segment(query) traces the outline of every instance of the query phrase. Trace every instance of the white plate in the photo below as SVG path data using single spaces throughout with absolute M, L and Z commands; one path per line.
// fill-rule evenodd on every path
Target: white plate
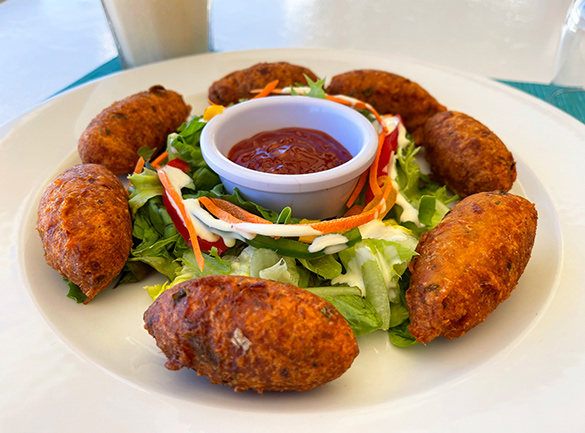
M 127 71 L 86 85 L 57 97 L 0 131 L 2 210 L 0 214 L 2 296 L 0 303 L 0 431 L 122 431 L 126 432 L 213 431 L 351 431 L 377 428 L 396 431 L 529 431 L 583 431 L 585 423 L 579 409 L 585 406 L 585 329 L 580 320 L 585 310 L 584 267 L 579 261 L 585 239 L 584 172 L 580 169 L 585 158 L 585 125 L 539 100 L 489 80 L 386 56 L 353 52 L 294 49 L 227 53 L 184 58 Z M 516 291 L 486 321 L 463 338 L 404 349 L 392 347 L 382 331 L 359 339 L 361 353 L 345 376 L 327 385 L 306 393 L 237 394 L 226 387 L 212 385 L 191 371 L 168 372 L 164 367 L 164 359 L 143 327 L 142 314 L 151 301 L 139 284 L 105 292 L 85 307 L 67 299 L 61 278 L 44 263 L 41 245 L 34 229 L 38 199 L 47 183 L 59 172 L 78 161 L 76 141 L 88 123 L 102 109 L 119 99 L 159 83 L 184 95 L 197 114 L 206 106 L 206 89 L 216 78 L 258 62 L 282 60 L 304 65 L 323 77 L 358 68 L 373 68 L 392 71 L 418 82 L 448 108 L 470 114 L 494 130 L 513 152 L 519 164 L 519 178 L 514 190 L 535 202 L 540 215 L 534 254 Z

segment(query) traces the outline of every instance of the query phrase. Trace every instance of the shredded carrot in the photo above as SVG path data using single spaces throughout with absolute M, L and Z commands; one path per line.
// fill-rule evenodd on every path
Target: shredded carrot
M 380 202 L 380 201 L 384 199 L 384 194 L 376 196 L 365 206 L 363 212 L 367 212 L 377 206 Z M 387 176 L 380 176 L 377 181 L 380 187 L 385 192 L 387 188 L 392 187 L 391 179 Z M 389 211 L 390 209 L 388 208 L 385 210 Z M 385 211 L 384 215 L 387 213 Z
M 152 161 L 151 165 L 156 168 L 160 168 L 160 164 L 168 157 L 168 153 L 165 151 L 159 155 L 156 159 Z
M 277 88 L 276 88 L 271 91 L 271 94 L 283 94 L 283 89 Z M 257 94 L 261 93 L 264 89 L 254 89 L 249 91 L 252 94 Z M 286 94 L 288 94 L 287 92 Z
M 211 214 L 223 221 L 233 224 L 248 222 L 261 224 L 270 223 L 270 222 L 248 212 L 226 201 L 219 199 L 214 199 L 206 197 L 200 197 L 198 200 Z
M 179 194 L 172 186 L 164 170 L 158 168 L 157 173 L 159 178 L 165 190 L 179 211 L 188 231 L 191 243 L 195 256 L 197 262 L 201 271 L 203 271 L 204 265 L 204 259 L 199 245 L 196 231 L 192 221 L 185 207 Z
M 355 205 L 348 209 L 344 215 L 344 217 L 355 215 L 362 213 L 364 209 L 364 207 L 360 205 Z
M 138 160 L 133 173 L 136 174 L 137 174 L 141 173 L 144 167 L 145 163 L 145 161 L 143 157 L 141 155 L 140 158 Z
M 370 167 L 369 176 L 369 185 L 372 192 L 374 196 L 378 196 L 382 193 L 381 189 L 378 184 L 377 179 L 378 168 L 380 157 L 384 143 L 385 137 L 385 133 L 379 133 L 379 140 L 376 155 L 374 160 Z
M 277 87 L 279 80 L 274 80 L 266 85 L 263 90 L 251 99 L 256 99 L 268 96 L 273 90 Z
M 326 95 L 326 99 L 335 102 L 354 108 L 358 110 L 367 110 L 372 113 L 382 128 L 385 134 L 389 133 L 388 132 L 386 126 L 384 125 L 382 117 L 379 114 L 371 105 L 366 103 L 362 101 L 358 101 L 354 103 L 338 97 L 331 95 Z
M 349 230 L 381 217 L 392 207 L 395 202 L 397 193 L 390 182 L 385 189 L 383 194 L 377 204 L 369 210 L 356 215 L 353 215 L 332 220 L 323 221 L 315 224 L 310 224 L 312 228 L 321 232 L 324 234 L 329 233 L 338 232 L 342 233 Z
M 330 101 L 338 103 L 346 106 L 350 106 L 350 108 L 353 104 L 352 102 L 332 95 L 326 95 L 326 99 Z
M 346 208 L 351 208 L 366 183 L 368 179 L 368 170 L 367 170 L 362 173 L 351 195 L 346 204 Z
M 272 224 L 272 222 L 265 219 L 249 212 L 230 202 L 226 200 L 213 198 L 208 198 L 204 197 L 206 200 L 202 201 L 202 204 L 206 205 L 207 200 L 212 202 L 216 207 L 224 211 L 229 213 L 238 219 L 244 222 L 256 223 L 261 224 Z

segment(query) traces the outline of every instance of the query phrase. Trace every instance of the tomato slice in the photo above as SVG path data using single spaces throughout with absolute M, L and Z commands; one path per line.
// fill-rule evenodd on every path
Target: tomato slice
M 184 239 L 188 246 L 192 248 L 192 244 L 189 235 L 188 230 L 182 218 L 178 213 L 172 204 L 167 192 L 163 191 L 163 203 L 174 225 L 179 233 Z M 216 242 L 210 242 L 198 236 L 198 242 L 202 251 L 209 252 L 214 247 L 216 247 L 220 255 L 228 248 L 221 237 Z

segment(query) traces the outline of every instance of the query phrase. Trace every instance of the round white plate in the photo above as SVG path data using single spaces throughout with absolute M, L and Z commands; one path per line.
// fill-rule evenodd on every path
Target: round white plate
M 585 175 L 581 169 L 585 156 L 585 125 L 541 101 L 490 80 L 385 56 L 354 52 L 293 49 L 240 52 L 189 57 L 127 71 L 82 86 L 47 102 L 0 132 L 2 211 L 0 215 L 2 296 L 0 304 L 0 431 L 123 431 L 127 432 L 214 431 L 354 431 L 358 429 L 457 431 L 577 431 L 585 429 L 585 420 L 578 409 L 585 406 L 585 328 L 579 320 L 585 310 L 585 292 L 580 287 L 585 276 L 580 260 L 585 240 Z M 360 354 L 349 371 L 336 381 L 307 393 L 234 393 L 229 387 L 213 386 L 190 370 L 171 372 L 164 368 L 165 359 L 143 327 L 142 314 L 151 302 L 141 283 L 103 292 L 87 306 L 76 304 L 64 296 L 67 290 L 60 276 L 44 263 L 42 247 L 34 229 L 39 196 L 53 177 L 78 161 L 76 141 L 92 118 L 115 100 L 159 84 L 182 93 L 198 115 L 205 108 L 208 85 L 230 72 L 263 61 L 282 61 L 301 64 L 326 77 L 360 67 L 392 71 L 418 82 L 449 109 L 465 112 L 488 126 L 506 143 L 518 162 L 518 180 L 513 191 L 534 201 L 540 216 L 533 256 L 515 292 L 484 323 L 456 341 L 441 340 L 405 349 L 392 347 L 383 331 L 360 338 Z

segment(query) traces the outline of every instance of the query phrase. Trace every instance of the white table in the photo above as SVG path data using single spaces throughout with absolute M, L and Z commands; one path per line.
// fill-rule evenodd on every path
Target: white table
M 391 53 L 493 78 L 546 83 L 550 81 L 561 28 L 570 0 L 373 0 L 365 1 L 343 0 L 215 0 L 212 4 L 211 34 L 215 51 L 227 51 L 262 48 L 301 47 L 321 47 Z M 0 126 L 34 107 L 117 55 L 99 0 L 4 0 L 0 5 Z

